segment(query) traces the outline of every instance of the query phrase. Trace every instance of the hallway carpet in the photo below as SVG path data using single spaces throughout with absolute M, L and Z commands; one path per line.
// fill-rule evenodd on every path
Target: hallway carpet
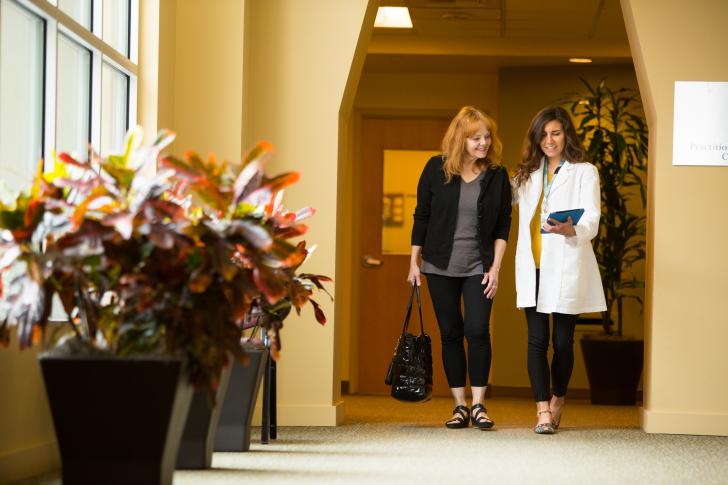
M 442 423 L 450 416 L 451 400 L 439 398 L 423 404 L 402 404 L 387 397 L 345 396 L 347 423 L 339 427 L 287 427 L 279 429 L 279 439 L 266 446 L 259 443 L 259 429 L 254 430 L 251 451 L 246 453 L 215 453 L 211 471 L 175 471 L 174 485 L 220 485 L 248 483 L 297 484 L 441 484 L 445 485 L 488 484 L 728 484 L 728 437 L 669 435 L 649 435 L 638 429 L 638 410 L 634 407 L 591 406 L 588 402 L 568 401 L 559 434 L 541 437 L 531 432 L 535 421 L 535 405 L 529 400 L 497 398 L 488 401 L 489 414 L 496 423 L 495 430 L 485 432 L 475 429 L 447 430 Z M 60 485 L 57 475 L 23 481 L 23 485 Z
M 476 482 L 480 484 L 682 484 L 728 484 L 728 438 L 673 435 L 649 435 L 638 429 L 638 410 L 634 407 L 592 406 L 585 402 L 572 401 L 567 404 L 560 432 L 552 436 L 536 436 L 531 429 L 535 422 L 535 405 L 528 400 L 492 399 L 487 404 L 496 429 L 484 432 L 476 429 L 448 430 L 442 424 L 452 410 L 450 399 L 438 399 L 422 404 L 403 404 L 384 397 L 345 396 L 347 424 L 336 428 L 281 428 L 278 439 L 267 446 L 254 442 L 249 453 L 215 453 L 212 469 L 204 472 L 182 471 L 175 472 L 175 485 L 256 483 L 371 483 L 462 484 Z

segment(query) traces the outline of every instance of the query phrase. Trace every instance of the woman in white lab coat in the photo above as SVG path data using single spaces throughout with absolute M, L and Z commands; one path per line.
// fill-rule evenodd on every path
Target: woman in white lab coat
M 573 366 L 573 335 L 578 314 L 607 310 L 598 265 L 590 242 L 598 233 L 600 214 L 600 194 L 598 171 L 593 165 L 584 161 L 584 153 L 569 115 L 563 108 L 544 108 L 534 117 L 528 130 L 523 158 L 513 179 L 514 195 L 519 206 L 519 220 L 516 258 L 517 308 L 524 308 L 528 327 L 528 372 L 537 406 L 537 423 L 534 431 L 539 434 L 553 434 L 560 424 L 564 401 Z M 572 209 L 585 209 L 576 225 L 570 217 L 563 223 L 547 217 L 553 212 Z M 554 353 L 550 366 L 547 357 L 549 343 L 549 314 L 552 320 Z

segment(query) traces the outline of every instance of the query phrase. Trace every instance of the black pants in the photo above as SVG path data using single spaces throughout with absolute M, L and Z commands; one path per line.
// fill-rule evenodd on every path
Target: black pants
M 427 274 L 428 287 L 440 330 L 443 362 L 448 384 L 450 388 L 465 387 L 467 373 L 472 387 L 482 387 L 487 385 L 492 358 L 489 325 L 492 301 L 483 294 L 484 288 L 482 284 L 483 274 L 469 277 L 455 277 Z M 464 337 L 468 342 L 467 360 L 464 347 Z M 461 310 L 461 297 L 464 303 L 464 316 Z
M 534 397 L 536 401 L 548 401 L 551 397 L 551 391 L 558 397 L 565 396 L 573 369 L 574 359 L 573 347 L 575 326 L 578 315 L 570 314 L 552 313 L 553 327 L 552 343 L 554 351 L 550 368 L 547 355 L 549 346 L 549 314 L 537 312 L 535 307 L 527 307 L 525 311 L 528 330 L 528 344 L 527 363 L 528 371 Z M 536 278 L 536 291 L 538 295 L 539 273 L 537 269 Z

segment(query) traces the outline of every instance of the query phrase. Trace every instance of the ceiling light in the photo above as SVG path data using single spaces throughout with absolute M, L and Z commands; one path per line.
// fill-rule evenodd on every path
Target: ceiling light
M 413 26 L 407 7 L 379 7 L 377 13 L 374 25 L 374 27 L 381 28 L 412 28 Z
M 569 62 L 574 63 L 592 63 L 592 59 L 588 58 L 579 58 L 575 57 L 573 58 L 569 58 Z

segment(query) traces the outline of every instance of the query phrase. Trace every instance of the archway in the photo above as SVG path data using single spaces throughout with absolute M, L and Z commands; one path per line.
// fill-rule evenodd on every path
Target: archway
M 428 119 L 449 118 L 461 105 L 474 104 L 495 115 L 500 124 L 506 165 L 512 168 L 519 157 L 523 134 L 533 113 L 543 106 L 558 103 L 566 93 L 583 90 L 579 77 L 594 83 L 606 77 L 613 88 L 638 88 L 619 4 L 612 2 L 584 2 L 576 12 L 564 6 L 549 6 L 547 11 L 540 2 L 482 2 L 476 7 L 470 2 L 441 4 L 437 2 L 410 1 L 402 3 L 409 7 L 415 28 L 413 33 L 375 31 L 369 45 L 349 127 L 355 134 L 368 119 Z M 511 243 L 502 274 L 502 292 L 495 307 L 493 322 L 494 354 L 491 388 L 496 395 L 531 396 L 525 368 L 525 327 L 522 315 L 515 310 L 513 271 L 513 248 Z M 361 257 L 372 253 L 353 243 L 346 262 L 352 279 L 351 298 L 343 311 L 349 316 L 341 321 L 344 325 L 351 321 L 349 354 L 342 345 L 342 379 L 353 392 L 387 392 L 381 383 L 362 385 L 363 370 L 385 361 L 395 340 L 374 343 L 369 332 L 370 320 L 364 321 L 355 309 L 370 305 L 362 294 L 358 277 L 369 269 L 362 269 Z M 588 385 L 582 359 L 579 353 L 570 395 L 588 399 Z M 641 336 L 643 331 L 639 305 L 627 307 L 626 333 Z M 354 166 L 362 168 L 361 141 L 357 146 L 356 136 L 348 148 Z M 395 285 L 403 286 L 403 276 L 392 278 L 386 294 L 403 293 Z M 344 182 L 356 200 L 370 191 L 358 189 L 354 182 Z M 599 332 L 599 326 L 580 325 L 578 335 Z M 593 61 L 588 65 L 569 63 L 571 57 L 588 57 Z M 400 312 L 380 316 L 396 327 Z M 387 265 L 397 264 L 380 253 L 372 255 Z M 380 210 L 380 206 L 364 203 L 366 209 Z M 361 358 L 371 346 L 372 352 L 366 361 Z M 354 211 L 353 227 L 361 227 L 357 217 Z M 644 276 L 644 268 L 637 268 L 638 278 Z M 359 173 L 365 175 L 371 171 L 364 167 Z

